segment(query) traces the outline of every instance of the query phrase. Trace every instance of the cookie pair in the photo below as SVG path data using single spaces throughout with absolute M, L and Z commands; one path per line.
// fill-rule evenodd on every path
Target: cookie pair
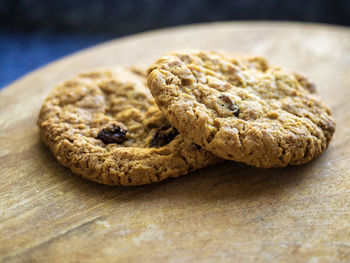
M 161 58 L 149 67 L 147 76 L 137 69 L 119 67 L 82 74 L 56 87 L 47 98 L 41 109 L 38 122 L 43 140 L 50 148 L 60 163 L 71 168 L 73 172 L 93 181 L 110 185 L 138 185 L 157 182 L 170 177 L 176 177 L 225 159 L 242 162 L 259 167 L 279 167 L 291 164 L 298 165 L 309 161 L 320 154 L 326 149 L 333 134 L 335 125 L 328 108 L 315 93 L 314 85 L 300 75 L 286 72 L 279 68 L 269 67 L 263 58 L 237 56 L 213 52 L 191 51 L 182 51 L 169 54 Z

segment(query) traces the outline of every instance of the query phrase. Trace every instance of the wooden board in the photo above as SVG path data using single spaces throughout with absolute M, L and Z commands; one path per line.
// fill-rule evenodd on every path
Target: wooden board
M 260 22 L 262 23 L 219 23 L 182 27 L 151 32 L 117 40 L 86 50 L 49 65 L 26 76 L 0 92 L 0 234 L 0 262 L 231 262 L 349 262 L 350 258 L 350 94 L 350 29 L 323 25 Z M 219 49 L 258 54 L 268 57 L 271 63 L 293 68 L 306 74 L 316 83 L 319 93 L 330 106 L 337 123 L 336 133 L 330 147 L 323 155 L 307 165 L 277 169 L 258 169 L 231 162 L 227 162 L 198 171 L 186 176 L 156 184 L 129 188 L 103 186 L 81 179 L 59 164 L 45 146 L 40 142 L 36 120 L 41 103 L 54 85 L 86 69 L 116 65 L 147 65 L 167 51 L 180 48 L 196 48 Z

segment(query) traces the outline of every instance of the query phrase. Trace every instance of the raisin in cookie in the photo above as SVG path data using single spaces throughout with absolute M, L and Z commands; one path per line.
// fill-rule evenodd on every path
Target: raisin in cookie
M 39 115 L 38 123 L 43 141 L 48 145 L 60 163 L 70 168 L 73 172 L 93 181 L 110 185 L 139 185 L 157 182 L 170 177 L 175 177 L 217 162 L 219 158 L 206 151 L 199 146 L 186 139 L 173 128 L 160 112 L 146 86 L 146 76 L 136 69 L 114 68 L 82 74 L 56 87 L 44 102 Z
M 335 129 L 335 123 L 328 108 L 315 93 L 315 86 L 304 77 L 298 74 L 288 72 L 280 68 L 269 66 L 263 58 L 258 57 L 238 56 L 222 53 L 194 50 L 175 52 L 165 55 L 148 68 L 148 85 L 159 107 L 171 124 L 195 143 L 223 158 L 241 162 L 258 167 L 282 167 L 290 164 L 297 165 L 305 163 L 319 155 L 327 148 Z

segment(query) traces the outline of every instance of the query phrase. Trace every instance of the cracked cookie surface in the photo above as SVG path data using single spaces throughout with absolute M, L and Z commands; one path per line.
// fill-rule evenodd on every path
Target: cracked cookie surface
M 289 72 L 277 67 L 270 67 L 262 57 L 236 56 L 231 54 L 196 50 L 186 50 L 170 53 L 162 57 L 148 68 L 148 85 L 156 102 L 171 124 L 181 133 L 185 135 L 195 143 L 221 157 L 259 167 L 282 167 L 290 164 L 297 165 L 306 163 L 322 153 L 327 147 L 335 130 L 335 125 L 329 109 L 315 93 L 315 85 L 299 74 Z
M 139 69 L 118 68 L 98 70 L 93 72 L 80 74 L 58 86 L 53 90 L 45 101 L 40 111 L 38 122 L 42 139 L 50 148 L 59 162 L 68 167 L 75 173 L 90 180 L 109 185 L 138 185 L 161 181 L 170 177 L 176 177 L 220 161 L 220 159 L 187 139 L 171 126 L 157 107 L 147 87 L 145 74 Z

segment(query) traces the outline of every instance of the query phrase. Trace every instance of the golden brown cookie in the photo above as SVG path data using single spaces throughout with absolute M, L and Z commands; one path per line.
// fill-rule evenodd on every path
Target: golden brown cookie
M 134 69 L 114 68 L 82 74 L 56 87 L 45 101 L 40 111 L 38 123 L 43 141 L 48 145 L 59 162 L 68 167 L 75 173 L 93 181 L 110 185 L 138 185 L 161 181 L 170 177 L 176 177 L 217 162 L 219 158 L 206 151 L 199 146 L 186 139 L 172 127 L 159 110 L 145 85 L 146 79 L 142 72 Z
M 148 85 L 160 109 L 172 125 L 180 132 L 197 144 L 223 158 L 246 163 L 258 167 L 281 167 L 291 164 L 297 165 L 305 163 L 319 155 L 327 148 L 335 129 L 335 123 L 328 108 L 315 93 L 315 86 L 304 77 L 298 74 L 288 72 L 280 68 L 269 66 L 265 60 L 259 57 L 239 56 L 221 53 L 194 50 L 174 52 L 164 56 L 148 68 Z

